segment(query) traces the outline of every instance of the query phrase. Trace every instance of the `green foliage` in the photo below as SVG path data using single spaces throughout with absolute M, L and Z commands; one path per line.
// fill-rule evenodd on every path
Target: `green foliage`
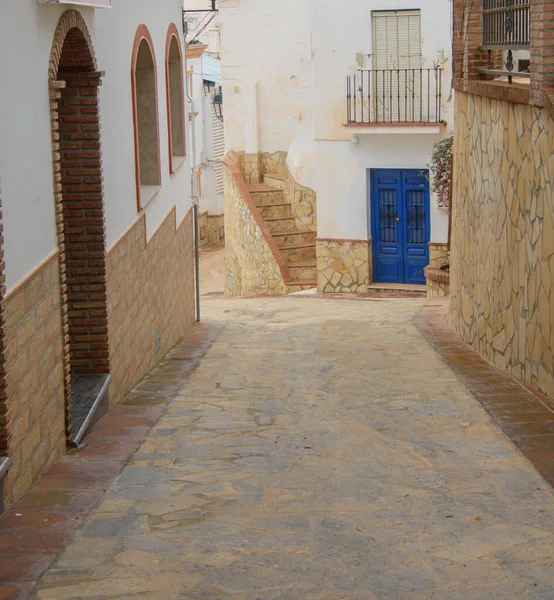
M 453 136 L 450 136 L 438 142 L 434 146 L 429 166 L 431 182 L 431 190 L 437 195 L 438 205 L 445 208 L 450 209 L 450 205 L 452 182 L 452 164 Z

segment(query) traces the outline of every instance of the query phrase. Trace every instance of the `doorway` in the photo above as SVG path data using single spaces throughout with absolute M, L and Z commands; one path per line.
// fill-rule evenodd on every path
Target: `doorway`
M 106 394 L 109 381 L 109 359 L 106 278 L 106 262 L 102 159 L 98 96 L 101 74 L 97 69 L 90 36 L 81 15 L 76 11 L 67 11 L 62 17 L 57 29 L 50 64 L 50 79 L 52 110 L 52 131 L 57 133 L 54 143 L 54 175 L 60 272 L 61 308 L 65 336 L 64 353 L 67 439 L 69 443 L 76 444 L 86 431 Z
M 430 194 L 427 170 L 418 170 L 375 169 L 370 171 L 370 197 L 373 244 L 374 280 L 380 283 L 413 284 L 425 284 L 424 268 L 428 265 L 429 259 L 430 223 Z

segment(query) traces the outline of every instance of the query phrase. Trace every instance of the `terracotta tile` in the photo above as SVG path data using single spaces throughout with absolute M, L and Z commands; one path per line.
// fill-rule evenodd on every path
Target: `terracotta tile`
M 4 584 L 0 583 L 0 600 L 24 600 L 29 597 L 29 596 L 36 584 L 36 582 L 32 582 L 26 581 L 27 582 L 12 583 Z
M 82 529 L 85 520 L 130 458 L 165 411 L 168 400 L 176 395 L 187 377 L 181 373 L 190 374 L 198 363 L 188 360 L 185 368 L 171 376 L 180 384 L 159 382 L 155 387 L 163 397 L 163 403 L 158 405 L 118 405 L 100 419 L 85 438 L 80 448 L 70 451 L 0 520 L 0 581 L 9 583 L 0 584 L 0 600 L 20 600 L 28 597 L 36 582 L 49 567 L 66 544 Z M 184 356 L 203 356 L 221 329 L 221 325 L 216 328 L 205 327 L 195 328 L 192 343 L 187 343 L 186 348 L 177 350 Z M 139 385 L 131 395 L 138 395 Z
M 33 581 L 38 579 L 44 571 L 48 569 L 56 558 L 57 554 L 54 553 L 50 554 L 34 554 L 14 555 L 7 557 L 0 557 L 0 581 L 6 582 L 17 581 Z
M 451 367 L 461 380 L 515 444 L 549 483 L 554 486 L 554 402 L 523 388 L 520 383 L 495 367 L 491 365 L 456 337 L 448 328 L 446 322 L 447 306 L 443 305 L 429 310 L 422 310 L 415 319 L 418 328 L 446 363 Z

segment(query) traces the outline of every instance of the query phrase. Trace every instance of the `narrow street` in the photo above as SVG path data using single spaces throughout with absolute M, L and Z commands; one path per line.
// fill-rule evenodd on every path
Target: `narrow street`
M 305 600 L 551 598 L 554 580 L 551 558 L 554 547 L 554 499 L 552 491 L 420 333 L 413 320 L 428 301 L 421 299 L 326 300 L 311 298 L 226 299 L 210 291 L 202 303 L 205 321 L 227 323 L 210 350 L 89 517 L 77 538 L 64 550 L 39 583 L 34 598 L 67 599 Z

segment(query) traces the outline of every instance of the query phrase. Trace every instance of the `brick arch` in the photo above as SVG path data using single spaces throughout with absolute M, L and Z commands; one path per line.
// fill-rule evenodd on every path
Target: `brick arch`
M 54 37 L 50 55 L 48 71 L 49 81 L 54 81 L 57 79 L 65 43 L 69 33 L 74 29 L 79 30 L 82 36 L 82 40 L 86 43 L 88 54 L 83 67 L 90 67 L 85 70 L 97 71 L 97 63 L 91 36 L 86 23 L 81 14 L 75 10 L 67 10 L 62 15 L 58 23 Z
M 109 362 L 106 277 L 106 251 L 100 122 L 98 94 L 102 73 L 98 71 L 92 41 L 84 19 L 77 11 L 69 10 L 62 15 L 55 33 L 48 67 L 53 159 L 54 197 L 59 253 L 59 271 L 62 327 L 65 333 L 63 357 L 67 440 L 69 445 L 77 431 L 72 431 L 75 402 L 72 392 L 72 378 L 109 374 Z

